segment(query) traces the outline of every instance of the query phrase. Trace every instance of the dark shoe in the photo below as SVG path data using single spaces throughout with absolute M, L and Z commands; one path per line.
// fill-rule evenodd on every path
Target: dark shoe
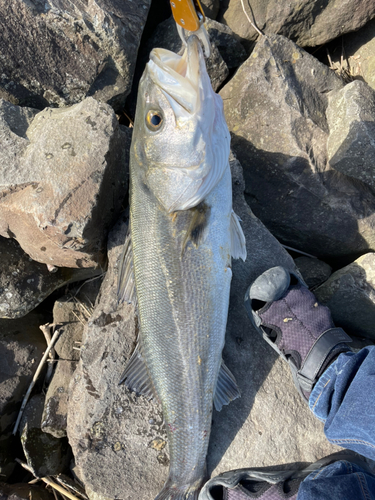
M 363 470 L 368 470 L 368 465 L 365 458 L 355 453 L 345 450 L 343 450 L 322 459 L 302 469 L 293 468 L 286 470 L 272 471 L 269 466 L 266 471 L 263 469 L 243 469 L 235 470 L 223 473 L 207 482 L 201 491 L 199 496 L 199 500 L 247 500 L 251 499 L 264 500 L 296 500 L 300 484 L 309 474 L 334 462 L 341 461 L 345 461 L 359 465 Z
M 295 384 L 301 395 L 307 401 L 315 384 L 325 369 L 336 359 L 339 354 L 350 350 L 346 343 L 351 341 L 350 337 L 340 328 L 336 328 L 332 320 L 328 307 L 321 305 L 299 277 L 280 266 L 268 270 L 258 277 L 245 294 L 245 306 L 251 320 L 256 328 L 266 340 L 290 366 Z

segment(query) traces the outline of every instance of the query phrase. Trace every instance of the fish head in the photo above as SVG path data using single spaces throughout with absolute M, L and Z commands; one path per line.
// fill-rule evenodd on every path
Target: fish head
M 139 86 L 136 117 L 134 125 L 133 142 L 133 150 L 137 160 L 136 167 L 141 169 L 146 184 L 166 211 L 186 210 L 199 204 L 219 182 L 228 164 L 230 145 L 230 136 L 224 117 L 222 98 L 213 91 L 199 40 L 195 35 L 188 37 L 186 48 L 182 56 L 164 49 L 153 49 Z

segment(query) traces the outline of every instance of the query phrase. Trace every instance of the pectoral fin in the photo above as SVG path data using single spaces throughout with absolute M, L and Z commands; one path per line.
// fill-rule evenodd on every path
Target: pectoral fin
M 133 268 L 132 245 L 130 225 L 126 236 L 122 254 L 119 263 L 117 298 L 118 303 L 127 302 L 136 305 L 137 296 L 136 295 L 134 273 Z
M 244 234 L 242 228 L 240 224 L 240 219 L 232 209 L 231 216 L 230 230 L 231 236 L 231 254 L 233 258 L 240 258 L 245 262 L 247 255 L 246 246 L 246 242 Z
M 150 399 L 154 397 L 154 388 L 141 352 L 140 345 L 138 344 L 129 361 L 120 379 L 119 385 L 124 383 L 127 388 Z
M 207 229 L 207 223 L 210 211 L 210 207 L 206 203 L 202 202 L 200 204 L 193 208 L 189 210 L 191 217 L 190 223 L 187 230 L 182 246 L 182 255 L 183 255 L 187 245 L 189 242 L 193 244 L 195 248 L 198 248 L 199 244 L 204 240 Z
M 216 387 L 214 398 L 213 402 L 216 410 L 221 411 L 222 407 L 229 404 L 233 400 L 238 398 L 241 395 L 235 379 L 233 375 L 230 371 L 226 366 L 222 360 Z

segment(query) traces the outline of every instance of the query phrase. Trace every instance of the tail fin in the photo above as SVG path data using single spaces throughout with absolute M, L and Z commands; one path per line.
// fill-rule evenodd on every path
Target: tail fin
M 163 488 L 154 500 L 198 500 L 199 494 L 204 482 L 200 481 L 198 484 L 196 483 L 188 485 L 180 485 L 172 484 L 168 479 Z

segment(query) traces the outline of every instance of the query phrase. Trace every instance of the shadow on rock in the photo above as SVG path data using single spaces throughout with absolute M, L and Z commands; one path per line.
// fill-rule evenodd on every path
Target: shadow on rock
M 375 235 L 368 231 L 374 217 L 375 201 L 371 189 L 358 179 L 352 179 L 334 170 L 313 171 L 311 159 L 300 156 L 291 156 L 276 152 L 265 151 L 257 148 L 249 141 L 232 133 L 232 145 L 240 161 L 244 158 L 245 197 L 251 208 L 276 238 L 283 243 L 312 254 L 331 263 L 333 259 L 336 267 L 347 264 L 370 249 L 375 245 Z M 366 234 L 366 240 L 361 234 Z

